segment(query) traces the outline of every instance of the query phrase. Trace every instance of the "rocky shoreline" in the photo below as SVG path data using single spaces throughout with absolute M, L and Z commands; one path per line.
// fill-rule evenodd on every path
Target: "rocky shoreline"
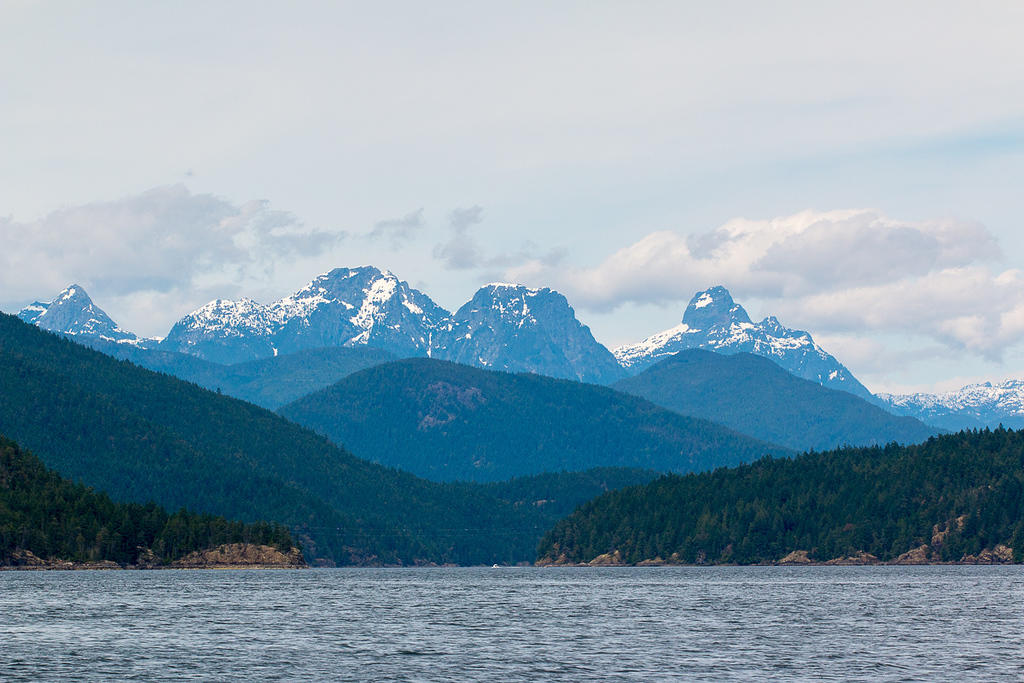
M 877 556 L 864 552 L 823 561 L 811 559 L 807 550 L 794 550 L 778 561 L 749 566 L 872 566 L 879 565 L 902 566 L 925 565 L 1003 565 L 1014 564 L 1013 549 L 1003 544 L 998 544 L 992 548 L 983 550 L 976 555 L 967 555 L 956 561 L 942 561 L 935 546 L 922 545 L 904 553 L 889 561 L 880 560 Z M 563 556 L 558 558 L 542 558 L 534 566 L 547 567 L 611 567 L 634 566 L 742 566 L 726 563 L 685 563 L 676 553 L 667 558 L 656 557 L 633 563 L 624 562 L 620 551 L 615 551 L 599 555 L 588 562 L 572 562 Z
M 168 564 L 160 563 L 150 550 L 142 549 L 136 564 L 121 565 L 113 561 L 74 562 L 57 558 L 42 559 L 26 549 L 13 553 L 9 564 L 0 565 L 0 571 L 22 571 L 130 570 L 205 569 L 303 569 L 308 568 L 300 550 L 294 547 L 285 554 L 272 546 L 236 543 L 191 553 Z

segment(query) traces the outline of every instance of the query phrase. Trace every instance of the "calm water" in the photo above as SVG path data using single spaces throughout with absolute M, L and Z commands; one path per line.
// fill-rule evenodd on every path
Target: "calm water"
M 0 680 L 182 679 L 227 680 L 626 680 L 1024 680 L 1024 567 L 752 567 L 748 568 L 463 569 L 352 569 L 301 571 L 0 572 Z

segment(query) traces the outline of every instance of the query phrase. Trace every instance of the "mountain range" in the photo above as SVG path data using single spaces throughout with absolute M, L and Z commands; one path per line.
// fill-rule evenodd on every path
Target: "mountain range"
M 968 385 L 958 390 L 935 394 L 919 393 L 901 395 L 882 393 L 877 395 L 886 408 L 895 414 L 911 416 L 926 422 L 951 431 L 966 429 L 994 428 L 1000 426 L 1019 429 L 1024 428 L 1024 380 L 1009 379 L 999 383 L 988 382 Z
M 722 354 L 747 353 L 765 357 L 797 377 L 856 395 L 896 415 L 912 417 L 945 430 L 1024 425 L 1024 380 L 977 384 L 941 394 L 872 395 L 841 362 L 818 345 L 808 332 L 787 328 L 771 315 L 755 323 L 724 287 L 717 286 L 696 293 L 687 305 L 680 325 L 610 351 L 594 339 L 562 294 L 550 289 L 495 283 L 480 288 L 469 301 L 452 314 L 391 273 L 369 266 L 357 268 L 338 268 L 317 277 L 295 293 L 265 306 L 251 299 L 216 299 L 179 320 L 164 338 L 144 338 L 122 328 L 93 301 L 79 284 L 70 285 L 50 302 L 36 301 L 17 313 L 21 319 L 112 355 L 275 409 L 307 393 L 329 386 L 350 372 L 398 358 L 430 357 L 493 370 L 525 372 L 606 385 L 634 375 L 683 350 L 703 349 Z M 279 362 L 299 351 L 304 356 Z
M 431 357 L 489 369 L 533 373 L 606 385 L 642 370 L 665 357 L 689 348 L 702 348 L 722 353 L 750 353 L 767 357 L 794 375 L 874 401 L 870 393 L 841 363 L 815 343 L 808 332 L 786 328 L 773 316 L 754 324 L 725 288 L 715 287 L 696 293 L 686 308 L 681 325 L 611 351 L 595 340 L 563 295 L 548 288 L 535 289 L 515 284 L 494 283 L 480 288 L 469 301 L 452 314 L 392 274 L 370 266 L 339 268 L 319 276 L 295 293 L 266 306 L 248 298 L 214 300 L 180 319 L 164 338 L 140 338 L 122 329 L 91 301 L 80 286 L 73 284 L 50 303 L 35 302 L 18 314 L 24 320 L 110 352 L 112 344 L 185 354 L 225 366 L 321 347 L 376 348 L 399 357 Z

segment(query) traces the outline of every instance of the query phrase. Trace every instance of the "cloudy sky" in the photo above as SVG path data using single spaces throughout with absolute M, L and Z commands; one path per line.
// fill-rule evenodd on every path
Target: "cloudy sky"
M 1024 13 L 1021 2 L 785 3 L 596 2 L 54 3 L 0 0 L 0 309 L 11 311 L 79 282 L 122 326 L 144 334 L 162 335 L 177 318 L 213 297 L 279 298 L 331 267 L 372 264 L 395 272 L 448 308 L 458 307 L 481 284 L 499 278 L 564 292 L 598 339 L 611 347 L 675 325 L 693 291 L 721 283 L 757 318 L 774 313 L 787 325 L 808 330 L 873 390 L 945 389 L 976 380 L 1024 376 Z

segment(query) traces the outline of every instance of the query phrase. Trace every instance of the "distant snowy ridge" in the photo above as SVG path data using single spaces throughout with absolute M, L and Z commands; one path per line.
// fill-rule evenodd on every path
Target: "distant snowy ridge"
M 232 363 L 310 348 L 365 345 L 386 349 L 402 356 L 428 355 L 432 333 L 449 314 L 429 298 L 389 272 L 366 266 L 358 268 L 338 268 L 317 277 L 297 292 L 268 305 L 260 304 L 250 299 L 214 301 L 186 316 L 173 327 L 162 345 L 166 349 L 190 353 L 215 362 Z
M 158 340 L 141 338 L 119 327 L 103 310 L 96 306 L 87 293 L 80 285 L 72 284 L 59 293 L 51 302 L 35 302 L 24 308 L 17 314 L 20 319 L 46 330 L 69 336 L 122 344 L 153 344 Z
M 993 427 L 1001 423 L 1008 427 L 1024 428 L 1024 380 L 1009 379 L 999 383 L 986 382 L 968 385 L 958 390 L 932 394 L 928 393 L 898 394 L 879 393 L 878 397 L 889 409 L 898 414 L 909 415 L 938 426 L 953 429 L 970 428 L 986 426 Z
M 68 288 L 50 304 L 35 302 L 19 314 L 25 321 L 101 346 L 95 342 L 129 344 L 188 354 L 212 362 L 228 365 L 315 348 L 363 346 L 385 350 L 399 357 L 428 356 L 496 370 L 531 372 L 580 381 L 608 384 L 682 350 L 700 348 L 725 353 L 749 352 L 769 358 L 798 376 L 876 401 L 842 364 L 814 343 L 809 333 L 786 328 L 773 316 L 754 324 L 725 288 L 715 287 L 694 294 L 679 325 L 612 352 L 595 340 L 589 328 L 579 321 L 564 295 L 548 288 L 533 288 L 511 283 L 491 283 L 480 288 L 468 302 L 452 314 L 390 272 L 365 265 L 358 268 L 338 268 L 318 276 L 295 293 L 266 305 L 249 298 L 213 300 L 180 319 L 162 340 L 141 339 L 117 326 L 76 284 Z
M 637 373 L 662 359 L 684 350 L 698 348 L 727 354 L 745 352 L 769 358 L 791 373 L 830 388 L 844 390 L 866 399 L 875 400 L 870 392 L 836 359 L 815 343 L 808 332 L 786 328 L 775 316 L 769 316 L 758 323 L 753 323 L 741 305 L 735 303 L 727 289 L 718 286 L 695 293 L 685 310 L 681 324 L 653 335 L 637 343 L 624 345 L 614 349 L 613 353 L 622 366 L 633 373 Z

